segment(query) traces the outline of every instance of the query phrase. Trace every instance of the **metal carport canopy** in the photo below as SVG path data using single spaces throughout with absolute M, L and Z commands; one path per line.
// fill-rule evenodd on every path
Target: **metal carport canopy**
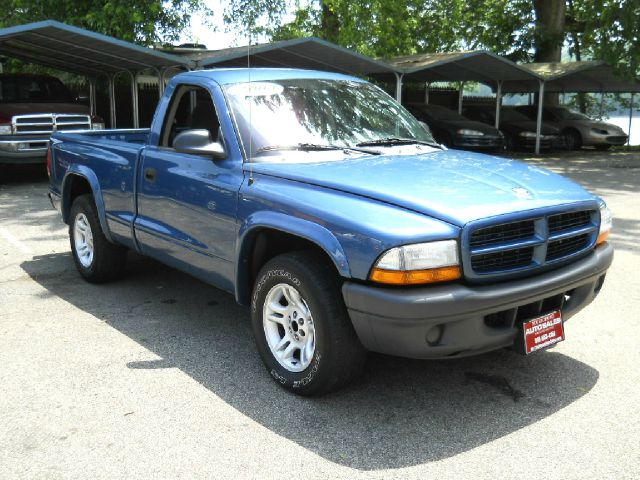
M 584 93 L 588 92 L 597 93 L 635 93 L 640 92 L 640 79 L 626 79 L 616 76 L 611 66 L 602 61 L 583 61 L 581 62 L 560 62 L 523 64 L 521 66 L 542 78 L 545 82 L 545 91 L 557 93 Z M 504 92 L 523 93 L 537 91 L 537 85 L 530 81 L 519 80 L 514 81 L 507 81 L 503 86 Z
M 396 57 L 388 61 L 402 73 L 405 78 L 430 83 L 441 81 L 447 82 L 456 81 L 477 81 L 494 87 L 499 82 L 525 80 L 537 82 L 540 78 L 537 74 L 491 52 L 480 50 L 472 51 L 444 53 L 428 53 Z
M 105 35 L 51 20 L 44 21 L 0 29 L 0 54 L 64 71 L 87 76 L 93 79 L 100 75 L 106 75 L 109 79 L 110 85 L 109 90 L 113 118 L 115 114 L 115 104 L 113 98 L 113 75 L 127 71 L 132 78 L 132 93 L 135 87 L 135 73 L 149 69 L 153 70 L 161 77 L 164 70 L 171 67 L 191 68 L 192 64 L 190 60 L 137 45 Z M 137 95 L 134 95 L 134 125 L 137 126 Z M 96 88 L 92 80 L 92 89 Z
M 393 66 L 381 61 L 373 59 L 327 41 L 314 37 L 307 37 L 298 39 L 279 41 L 265 44 L 237 47 L 219 50 L 203 52 L 190 57 L 202 68 L 230 66 L 235 67 L 246 67 L 248 53 L 251 67 L 284 67 L 332 71 L 354 75 L 387 74 L 395 74 L 396 70 Z
M 500 121 L 501 101 L 503 86 L 506 82 L 524 82 L 535 84 L 541 93 L 543 89 L 543 80 L 539 75 L 491 52 L 480 50 L 472 51 L 444 53 L 426 53 L 392 58 L 389 62 L 402 72 L 398 77 L 397 98 L 401 98 L 402 79 L 407 79 L 425 82 L 425 102 L 428 102 L 429 88 L 430 83 L 441 81 L 449 82 L 454 81 L 460 82 L 460 88 L 458 102 L 458 112 L 461 113 L 462 108 L 464 81 L 477 81 L 495 88 L 496 94 L 495 127 L 499 129 Z M 536 140 L 536 153 L 539 152 L 541 125 L 538 121 Z

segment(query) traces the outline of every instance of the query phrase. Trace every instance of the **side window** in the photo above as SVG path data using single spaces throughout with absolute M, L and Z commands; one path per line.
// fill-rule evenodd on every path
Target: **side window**
M 208 130 L 212 141 L 218 141 L 219 137 L 220 125 L 213 101 L 208 91 L 201 87 L 184 85 L 178 88 L 173 95 L 164 124 L 161 140 L 161 146 L 171 148 L 173 147 L 173 141 L 176 135 L 186 130 L 193 129 L 204 129 Z

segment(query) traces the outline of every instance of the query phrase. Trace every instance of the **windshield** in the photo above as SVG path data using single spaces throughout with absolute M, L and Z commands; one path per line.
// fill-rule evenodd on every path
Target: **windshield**
M 501 121 L 519 122 L 524 121 L 530 121 L 531 119 L 522 113 L 510 108 L 506 108 L 501 110 Z
M 426 106 L 423 111 L 432 118 L 442 120 L 453 120 L 451 121 L 460 120 L 466 120 L 466 118 L 455 111 L 444 107 L 432 105 L 430 106 Z
M 568 109 L 562 109 L 558 111 L 563 118 L 570 120 L 587 120 L 591 121 L 591 119 L 586 115 L 574 110 Z
M 0 77 L 0 103 L 73 103 L 73 97 L 67 88 L 58 79 L 54 78 L 31 76 L 9 76 L 7 77 Z
M 430 134 L 413 116 L 379 88 L 364 82 L 344 80 L 310 79 L 286 79 L 264 82 L 241 83 L 228 85 L 224 88 L 245 150 L 251 159 L 261 156 L 260 161 L 269 161 L 269 156 L 278 155 L 278 150 L 298 145 L 311 146 L 357 147 L 361 143 L 392 138 L 397 139 L 412 139 L 424 142 L 435 142 Z

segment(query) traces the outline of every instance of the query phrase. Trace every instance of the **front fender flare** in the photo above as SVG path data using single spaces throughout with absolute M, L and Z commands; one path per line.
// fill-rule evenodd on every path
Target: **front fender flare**
M 272 229 L 308 240 L 318 246 L 329 256 L 341 277 L 351 278 L 351 273 L 347 258 L 342 246 L 332 232 L 325 227 L 312 221 L 288 215 L 280 212 L 260 211 L 252 214 L 241 224 L 236 247 L 236 297 L 239 301 L 246 296 L 247 290 L 252 287 L 247 285 L 249 275 L 247 263 L 256 234 L 263 229 Z

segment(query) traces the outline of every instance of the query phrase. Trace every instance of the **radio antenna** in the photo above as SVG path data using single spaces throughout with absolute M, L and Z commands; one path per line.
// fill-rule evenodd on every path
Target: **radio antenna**
M 252 185 L 254 181 L 253 175 L 252 158 L 253 145 L 252 142 L 253 133 L 252 122 L 252 102 L 253 104 L 251 85 L 251 74 L 250 51 L 252 37 L 253 23 L 253 13 L 249 24 L 248 33 L 247 56 L 248 89 L 249 107 L 249 146 L 247 155 L 249 166 L 249 175 L 248 186 Z

